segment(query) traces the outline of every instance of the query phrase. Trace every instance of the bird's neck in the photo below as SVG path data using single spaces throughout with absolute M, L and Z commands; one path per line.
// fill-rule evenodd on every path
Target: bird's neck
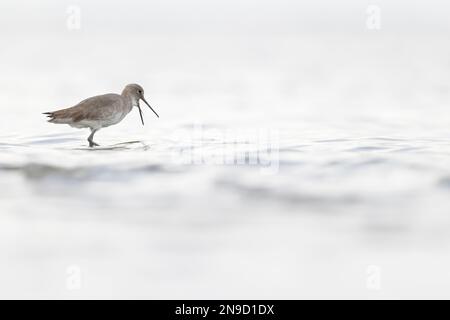
M 123 98 L 125 99 L 127 107 L 129 108 L 129 111 L 131 111 L 132 107 L 138 105 L 138 99 L 134 96 L 126 92 L 123 92 L 122 95 Z

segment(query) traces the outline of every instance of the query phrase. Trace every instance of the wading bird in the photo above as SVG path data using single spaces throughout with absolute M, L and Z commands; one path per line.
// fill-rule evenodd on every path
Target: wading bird
M 76 128 L 89 128 L 91 131 L 88 141 L 90 147 L 100 146 L 92 140 L 96 132 L 103 128 L 111 126 L 121 122 L 134 106 L 138 108 L 143 126 L 144 124 L 143 116 L 139 101 L 142 100 L 155 114 L 159 119 L 159 116 L 147 102 L 144 97 L 144 90 L 139 84 L 129 84 L 124 89 L 121 94 L 107 94 L 91 97 L 84 100 L 72 107 L 52 112 L 43 113 L 51 119 L 47 122 L 58 124 L 67 124 Z

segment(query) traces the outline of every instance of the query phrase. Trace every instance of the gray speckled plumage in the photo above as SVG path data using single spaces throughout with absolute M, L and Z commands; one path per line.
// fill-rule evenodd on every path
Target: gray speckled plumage
M 107 94 L 91 97 L 84 100 L 72 107 L 52 112 L 48 112 L 44 113 L 50 118 L 49 122 L 57 124 L 67 124 L 76 128 L 88 128 L 92 131 L 88 139 L 90 147 L 99 145 L 92 141 L 94 134 L 101 129 L 121 122 L 134 106 L 138 107 L 140 113 L 142 124 L 144 124 L 142 113 L 138 100 L 143 100 L 155 114 L 159 117 L 158 115 L 145 100 L 143 88 L 139 85 L 135 84 L 129 84 L 124 89 L 121 94 Z

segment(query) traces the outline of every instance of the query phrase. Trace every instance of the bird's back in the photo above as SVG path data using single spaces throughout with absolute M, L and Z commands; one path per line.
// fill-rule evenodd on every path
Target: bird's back
M 72 107 L 52 112 L 45 113 L 50 118 L 49 123 L 68 124 L 77 127 L 107 126 L 116 123 L 122 119 L 122 115 L 128 113 L 126 110 L 131 108 L 131 106 L 127 106 L 127 102 L 121 95 L 115 94 L 106 94 L 88 98 L 84 100 Z

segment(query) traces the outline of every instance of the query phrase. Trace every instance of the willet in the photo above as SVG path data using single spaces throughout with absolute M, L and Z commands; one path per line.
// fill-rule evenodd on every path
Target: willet
M 121 122 L 134 106 L 138 108 L 143 126 L 144 124 L 143 116 L 139 103 L 142 99 L 147 105 L 156 115 L 159 119 L 159 116 L 147 102 L 144 97 L 144 90 L 139 84 L 129 84 L 124 89 L 121 94 L 108 94 L 91 97 L 82 101 L 75 106 L 57 111 L 43 113 L 51 119 L 47 122 L 58 124 L 67 124 L 76 128 L 89 128 L 91 131 L 88 141 L 90 147 L 100 146 L 92 140 L 96 132 L 103 128 L 111 126 Z

